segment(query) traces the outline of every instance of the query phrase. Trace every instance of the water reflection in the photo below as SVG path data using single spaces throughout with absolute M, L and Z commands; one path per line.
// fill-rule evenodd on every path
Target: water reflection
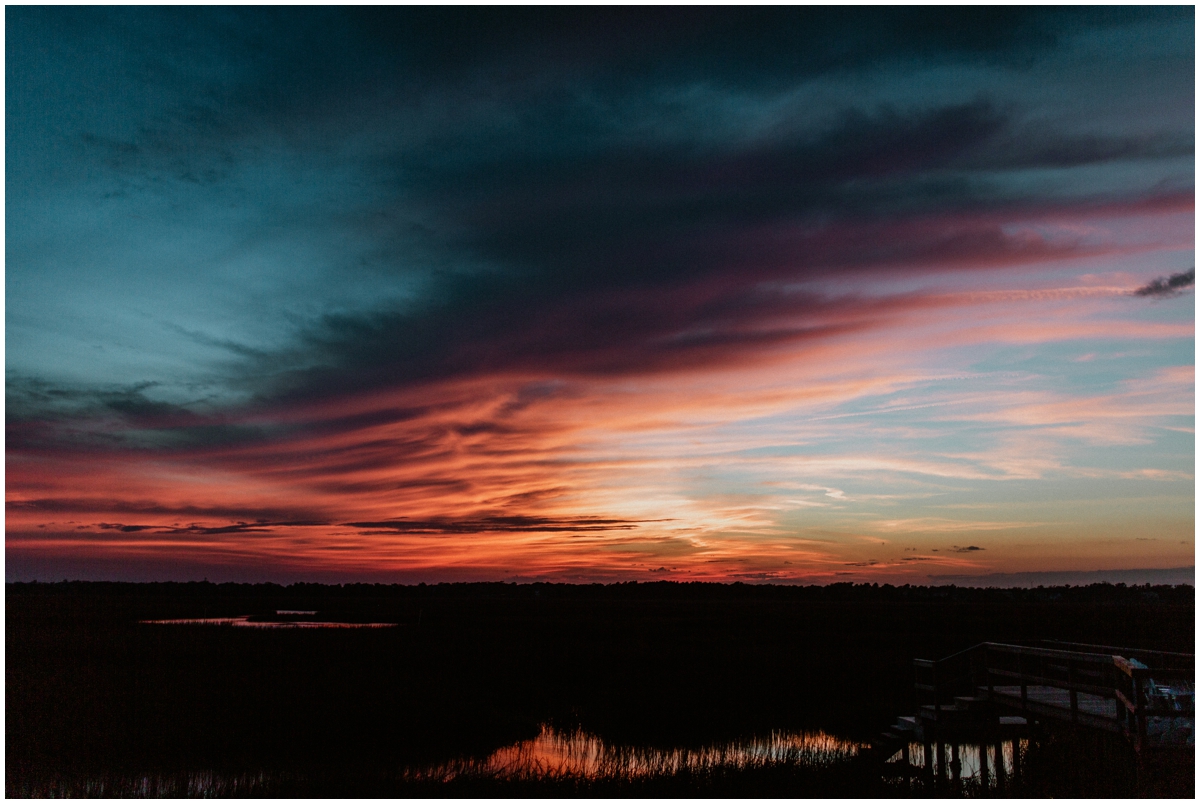
M 484 760 L 463 760 L 409 773 L 411 778 L 447 780 L 463 774 L 508 778 L 517 777 L 578 777 L 589 780 L 606 779 L 627 779 L 719 768 L 743 769 L 781 762 L 814 765 L 828 764 L 857 755 L 860 745 L 822 732 L 799 733 L 773 732 L 766 738 L 718 744 L 696 749 L 681 748 L 665 749 L 612 745 L 585 731 L 560 732 L 544 724 L 537 737 L 498 750 Z
M 920 742 L 912 742 L 889 759 L 888 763 L 905 770 L 905 760 L 913 778 L 925 778 L 986 789 L 1003 789 L 1006 782 L 1014 779 L 1020 774 L 1020 760 L 1028 745 L 1028 740 L 1014 740 L 1010 739 L 988 744 L 962 743 L 936 743 L 925 745 Z
M 250 620 L 251 615 L 237 617 L 148 620 L 138 621 L 145 624 L 166 625 L 204 625 L 283 629 L 306 628 L 381 628 L 396 627 L 397 623 L 354 623 L 304 620 L 278 621 Z M 315 612 L 278 612 L 278 614 L 315 614 Z

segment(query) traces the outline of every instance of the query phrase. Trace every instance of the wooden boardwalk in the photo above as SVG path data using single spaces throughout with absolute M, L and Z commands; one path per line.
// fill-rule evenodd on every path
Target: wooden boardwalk
M 1118 733 L 1128 738 L 1137 750 L 1194 746 L 1194 655 L 1104 646 L 1055 643 L 1052 648 L 985 643 L 968 651 L 969 663 L 968 675 L 976 685 L 976 692 L 1002 711 L 1016 712 L 1044 723 L 1063 723 L 1078 727 Z
M 1003 779 L 1002 744 L 1026 737 L 1032 728 L 1075 728 L 1107 732 L 1125 737 L 1137 752 L 1173 749 L 1194 750 L 1194 655 L 1070 643 L 1045 643 L 1035 646 L 985 642 L 941 660 L 914 660 L 917 692 L 928 700 L 913 717 L 902 717 L 873 744 L 873 756 L 904 775 L 957 774 L 959 747 L 976 746 L 982 780 L 988 780 L 988 755 L 992 756 L 993 783 Z M 1011 756 L 1020 756 L 1014 745 Z
M 1057 720 L 1071 721 L 1071 691 L 1065 688 L 1042 685 L 1027 686 L 1027 697 L 1023 703 L 1021 686 L 996 686 L 988 693 L 991 701 L 1007 709 L 1017 710 Z M 1079 692 L 1077 696 L 1077 719 L 1087 725 L 1114 732 L 1121 731 L 1119 702 L 1114 698 Z

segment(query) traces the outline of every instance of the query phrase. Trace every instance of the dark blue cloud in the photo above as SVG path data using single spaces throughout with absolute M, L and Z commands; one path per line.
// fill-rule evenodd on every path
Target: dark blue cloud
M 873 313 L 858 299 L 777 290 L 781 284 L 932 266 L 1002 264 L 1009 258 L 1071 254 L 1074 246 L 1014 237 L 1007 225 L 1029 207 L 1148 203 L 1192 194 L 1192 9 L 1084 9 L 447 9 L 11 8 L 6 19 L 10 422 L 70 415 L 115 416 L 153 445 L 168 428 L 188 445 L 263 437 L 219 422 L 221 408 L 509 368 L 552 374 L 646 372 L 726 359 L 864 322 Z M 1127 111 L 1154 100 L 1156 118 Z
M 1155 279 L 1134 291 L 1134 295 L 1145 297 L 1171 297 L 1179 295 L 1187 288 L 1195 286 L 1195 272 L 1194 268 L 1188 271 L 1178 273 L 1165 277 Z

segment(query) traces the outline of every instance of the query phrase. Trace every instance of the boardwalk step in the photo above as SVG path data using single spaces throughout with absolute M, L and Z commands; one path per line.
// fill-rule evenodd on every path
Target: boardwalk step
M 956 704 L 963 708 L 970 709 L 986 708 L 990 707 L 990 702 L 986 696 L 956 696 L 954 700 Z
M 956 705 L 967 712 L 972 719 L 981 720 L 988 720 L 994 717 L 996 713 L 995 708 L 995 704 L 986 698 L 977 696 L 956 696 L 955 701 Z
M 966 714 L 967 710 L 954 704 L 949 704 L 940 706 L 940 711 L 933 705 L 923 705 L 918 715 L 924 719 L 933 721 L 944 720 L 948 720 L 962 717 Z
M 896 731 L 909 732 L 915 731 L 917 727 L 916 718 L 912 716 L 901 716 L 891 728 Z
M 996 713 L 993 707 L 984 702 L 975 702 L 970 704 L 962 703 L 941 706 L 940 714 L 930 705 L 923 706 L 919 716 L 924 722 L 943 723 L 979 723 L 994 722 Z

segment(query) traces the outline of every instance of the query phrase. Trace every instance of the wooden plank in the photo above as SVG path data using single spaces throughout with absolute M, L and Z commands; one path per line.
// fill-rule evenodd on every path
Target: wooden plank
M 1193 672 L 1179 666 L 1189 662 L 1194 668 L 1194 657 L 1188 654 L 1127 650 L 1135 656 L 1160 658 L 1167 666 L 1150 669 L 1137 658 L 1108 653 L 1062 650 L 987 642 L 940 660 L 914 659 L 918 690 L 935 694 L 931 715 L 940 722 L 939 677 L 958 674 L 969 659 L 972 679 L 987 699 L 1047 720 L 1071 721 L 1083 727 L 1128 734 L 1135 739 L 1139 748 L 1147 742 L 1147 715 L 1159 715 L 1146 709 L 1144 684 L 1151 678 L 1165 685 L 1177 680 L 1191 680 Z M 926 749 L 926 772 L 943 769 L 944 757 L 933 758 Z M 1120 688 L 1122 675 L 1131 679 L 1134 700 Z M 1161 715 L 1187 717 L 1190 713 L 1170 711 Z M 1106 649 L 1102 646 L 1079 644 L 1078 647 Z M 950 723 L 946 728 L 961 728 L 962 724 Z
M 1077 725 L 1120 734 L 1123 730 L 1121 722 L 1114 718 L 1082 711 L 1077 712 Z M 1070 710 L 1063 707 L 1030 701 L 1027 706 L 1026 713 L 1044 721 L 1054 720 L 1066 723 L 1070 721 Z M 1001 697 L 997 696 L 999 703 Z
M 1136 648 L 1068 642 L 1053 640 L 1043 640 L 1043 643 L 1061 645 L 1067 648 L 1092 649 L 1086 652 L 1111 654 L 1126 657 L 1143 657 L 1142 660 L 1153 658 L 1157 668 L 1160 663 L 1163 667 L 1183 669 L 1194 668 L 1194 654 L 1140 649 Z
M 1113 660 L 1112 654 L 1075 653 L 1075 652 L 1004 644 L 1000 643 L 985 643 L 988 649 L 1003 653 L 1016 654 L 1054 659 L 1073 659 L 1079 661 L 1100 664 L 1111 664 Z
M 1049 682 L 1046 686 L 1054 686 L 1054 682 L 1063 683 L 1064 688 L 1073 688 L 1079 691 L 1110 698 L 1114 697 L 1114 691 L 1112 687 L 1105 685 L 1098 685 L 1079 683 L 1068 685 L 1059 679 L 1010 671 L 1000 670 L 989 668 L 989 672 L 997 676 L 1014 680 L 1029 682 Z
M 1041 686 L 1032 686 L 1027 688 L 1026 704 L 1031 710 L 1036 709 L 1044 714 L 1049 713 L 1059 719 L 1070 719 L 1071 711 L 1071 691 L 1063 688 Z M 1118 708 L 1115 699 L 1078 693 L 1077 698 L 1078 706 L 1076 714 L 1113 721 L 1117 720 Z M 1021 701 L 1019 687 L 996 687 L 994 698 L 1009 699 L 1019 706 Z

